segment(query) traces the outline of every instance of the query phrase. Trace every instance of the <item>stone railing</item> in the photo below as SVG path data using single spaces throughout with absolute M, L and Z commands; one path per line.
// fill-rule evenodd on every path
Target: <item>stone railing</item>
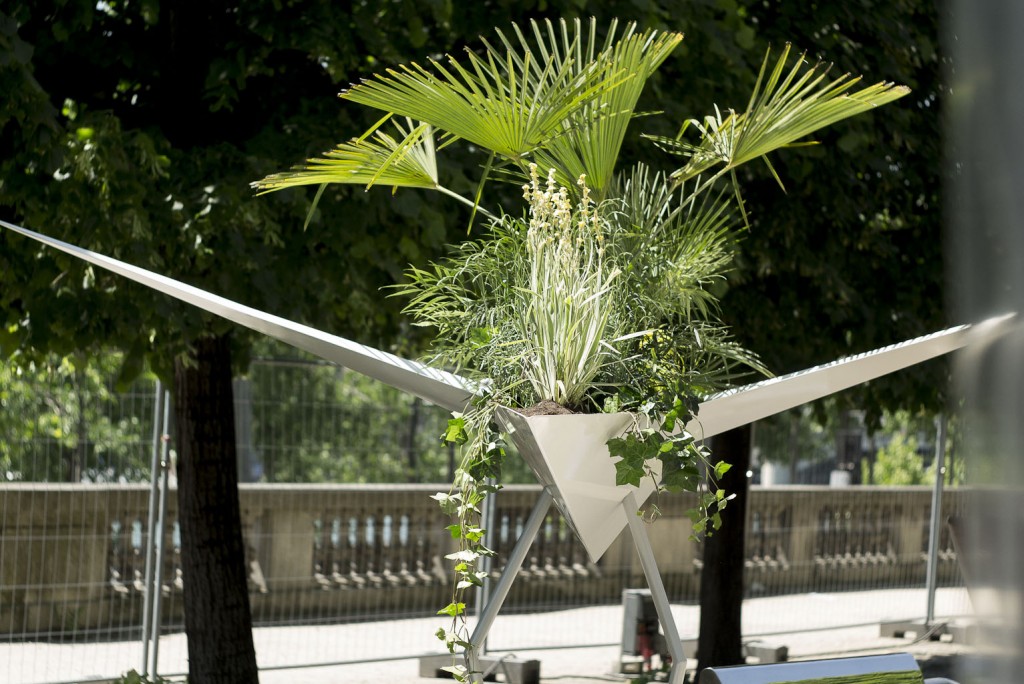
M 363 620 L 431 613 L 447 602 L 448 578 L 444 555 L 453 549 L 445 518 L 430 497 L 438 485 L 243 485 L 240 492 L 254 620 L 262 624 Z M 78 632 L 136 633 L 140 622 L 149 488 L 144 486 L 17 484 L 0 486 L 0 633 L 12 637 L 62 638 Z M 855 487 L 839 489 L 790 486 L 751 489 L 747 530 L 747 592 L 751 594 L 821 591 L 867 587 L 923 585 L 931 493 L 928 488 Z M 509 597 L 508 610 L 618 602 L 624 587 L 643 586 L 643 574 L 627 535 L 620 536 L 597 565 L 591 562 L 556 510 L 552 509 Z M 688 539 L 687 497 L 670 495 L 658 502 L 664 516 L 647 529 L 672 600 L 696 601 L 702 548 Z M 497 496 L 491 543 L 499 554 L 493 573 L 496 577 L 538 495 L 537 486 L 509 486 Z M 174 491 L 168 501 L 162 592 L 165 627 L 173 628 L 181 624 L 181 590 L 188 579 L 181 571 Z M 947 533 L 940 543 L 939 582 L 959 582 L 959 570 Z M 942 519 L 961 510 L 965 492 L 954 490 L 945 493 Z

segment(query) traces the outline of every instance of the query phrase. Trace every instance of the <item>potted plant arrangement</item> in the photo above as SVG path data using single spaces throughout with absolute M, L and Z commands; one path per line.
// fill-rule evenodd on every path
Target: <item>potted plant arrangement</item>
M 445 439 L 461 445 L 462 460 L 450 491 L 435 496 L 456 521 L 449 529 L 460 547 L 451 557 L 456 575 L 451 603 L 439 612 L 452 616 L 452 628 L 437 631 L 450 649 L 471 648 L 463 619 L 465 590 L 482 582 L 477 560 L 488 554 L 480 521 L 480 502 L 498 487 L 506 436 L 518 447 L 596 561 L 625 524 L 618 512 L 629 490 L 642 502 L 662 489 L 696 492 L 699 506 L 690 513 L 698 536 L 720 525 L 718 514 L 730 497 L 715 485 L 729 465 L 715 461 L 699 440 L 698 398 L 731 385 L 744 373 L 767 373 L 755 356 L 735 343 L 718 318 L 713 285 L 727 274 L 735 235 L 747 224 L 735 168 L 759 158 L 776 174 L 767 155 L 833 123 L 902 97 L 909 90 L 886 82 L 858 88 L 858 78 L 828 78 L 826 69 L 792 56 L 789 48 L 767 55 L 746 108 L 681 122 L 676 138 L 651 137 L 652 152 L 677 160 L 673 171 L 656 173 L 643 164 L 618 169 L 618 155 L 644 84 L 684 37 L 680 34 L 611 25 L 600 40 L 595 21 L 518 25 L 475 51 L 424 67 L 414 63 L 353 85 L 342 98 L 385 113 L 371 130 L 300 166 L 255 183 L 260 191 L 333 182 L 434 190 L 470 205 L 487 220 L 478 237 L 453 247 L 450 256 L 424 269 L 412 268 L 392 294 L 410 298 L 406 310 L 416 323 L 436 329 L 432 361 L 481 381 L 476 401 L 451 419 Z M 440 184 L 436 160 L 443 147 L 460 141 L 484 152 L 479 190 L 474 198 L 460 196 Z M 487 183 L 512 182 L 522 187 L 524 209 L 505 214 L 487 204 Z M 656 503 L 639 512 L 653 519 Z

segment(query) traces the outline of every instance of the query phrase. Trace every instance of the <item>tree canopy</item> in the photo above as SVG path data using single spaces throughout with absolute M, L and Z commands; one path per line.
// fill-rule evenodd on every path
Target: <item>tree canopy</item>
M 227 1 L 180 9 L 158 3 L 70 2 L 4 7 L 0 35 L 6 58 L 0 72 L 8 97 L 0 113 L 2 157 L 0 203 L 13 219 L 259 307 L 329 326 L 334 331 L 381 343 L 396 328 L 395 304 L 376 295 L 377 287 L 397 278 L 403 266 L 437 252 L 450 235 L 466 225 L 463 209 L 412 189 L 391 196 L 332 186 L 320 203 L 309 230 L 300 231 L 313 193 L 296 191 L 253 200 L 246 183 L 280 166 L 328 150 L 342 132 L 365 128 L 362 108 L 342 105 L 330 96 L 350 81 L 400 59 L 453 52 L 509 15 L 508 2 L 453 11 L 450 3 L 400 3 L 382 8 L 317 6 L 291 11 L 274 3 L 251 3 L 240 13 Z M 674 134 L 650 128 L 713 103 L 742 110 L 765 47 L 790 41 L 843 72 L 886 75 L 915 89 L 911 98 L 882 116 L 857 118 L 821 135 L 823 146 L 838 146 L 843 156 L 815 150 L 776 154 L 774 162 L 788 194 L 780 196 L 768 171 L 749 166 L 746 199 L 752 222 L 723 301 L 723 316 L 775 372 L 784 372 L 927 332 L 943 325 L 938 196 L 941 86 L 935 11 L 925 3 L 807 4 L 723 2 L 650 4 L 638 17 L 635 3 L 608 2 L 588 9 L 600 17 L 636 18 L 643 27 L 681 30 L 686 37 L 652 81 L 637 109 L 664 108 L 669 115 L 632 123 L 645 132 Z M 103 340 L 128 350 L 131 374 L 146 350 L 180 350 L 202 326 L 203 315 L 3 234 L 2 350 L 55 348 L 66 353 Z M 856 399 L 863 403 L 928 402 L 943 370 L 935 366 L 872 385 Z M 446 182 L 471 195 L 473 190 L 461 172 L 485 160 L 453 151 Z M 571 2 L 524 9 L 523 15 L 578 15 Z M 641 145 L 627 140 L 625 159 L 651 156 Z M 122 306 L 105 306 L 114 292 L 128 294 Z

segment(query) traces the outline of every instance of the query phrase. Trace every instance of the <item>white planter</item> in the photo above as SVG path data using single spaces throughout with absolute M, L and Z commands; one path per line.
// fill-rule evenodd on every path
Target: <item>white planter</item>
M 616 469 L 606 444 L 609 438 L 620 436 L 633 420 L 629 413 L 603 414 L 541 415 L 527 417 L 511 409 L 498 408 L 497 419 L 521 455 L 554 499 L 555 503 L 583 544 L 590 558 L 596 563 L 627 524 L 626 515 L 635 515 L 635 510 L 626 510 L 623 500 L 631 491 L 641 505 L 655 490 L 655 484 L 648 476 L 643 479 L 640 487 L 616 485 Z M 660 461 L 654 459 L 648 462 L 660 476 Z

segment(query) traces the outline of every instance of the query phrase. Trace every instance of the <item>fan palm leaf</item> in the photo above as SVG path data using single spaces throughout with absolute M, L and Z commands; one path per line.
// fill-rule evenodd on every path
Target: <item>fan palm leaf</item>
M 333 150 L 285 172 L 273 174 L 253 184 L 262 193 L 298 186 L 331 183 L 363 184 L 368 189 L 377 183 L 394 187 L 439 188 L 433 131 L 431 125 L 407 120 L 405 126 L 396 121 L 391 121 L 398 134 L 394 136 L 379 129 L 384 120 L 361 137 L 339 145 Z
M 808 66 L 802 54 L 788 70 L 790 46 L 787 45 L 769 74 L 770 52 L 765 57 L 746 111 L 742 113 L 732 112 L 724 118 L 719 111 L 701 121 L 692 119 L 685 122 L 677 139 L 655 139 L 664 149 L 689 158 L 687 164 L 672 173 L 676 183 L 688 180 L 721 165 L 714 174 L 716 178 L 753 159 L 763 158 L 778 180 L 766 155 L 777 149 L 793 145 L 806 136 L 843 119 L 859 114 L 902 97 L 910 92 L 907 87 L 881 82 L 850 92 L 860 79 L 844 75 L 832 81 L 826 80 L 828 70 L 820 65 Z M 694 145 L 683 140 L 683 135 L 691 125 L 700 132 L 700 141 Z
M 536 158 L 541 168 L 555 168 L 559 182 L 573 188 L 577 178 L 584 174 L 595 200 L 605 197 L 610 186 L 621 146 L 641 93 L 648 79 L 671 53 L 683 38 L 682 33 L 657 33 L 649 31 L 637 35 L 634 24 L 628 25 L 620 39 L 615 41 L 615 23 L 597 60 L 609 74 L 629 74 L 616 87 L 602 91 L 593 98 L 573 120 L 564 122 L 565 134 L 555 137 L 537 152 Z
M 486 45 L 481 55 L 468 50 L 462 62 L 449 55 L 444 62 L 432 60 L 430 70 L 415 63 L 389 71 L 352 87 L 341 97 L 384 111 L 414 118 L 518 163 L 536 150 L 552 148 L 553 141 L 563 137 L 577 138 L 576 148 L 591 123 L 601 134 L 590 146 L 600 149 L 601 154 L 586 153 L 587 168 L 573 168 L 607 180 L 626 126 L 642 84 L 681 39 L 681 34 L 635 33 L 632 23 L 617 44 L 614 40 L 615 24 L 602 48 L 598 48 L 595 20 L 586 27 L 578 20 L 571 24 L 562 20 L 557 27 L 551 22 L 531 22 L 527 31 L 514 24 L 512 37 L 498 31 L 498 43 Z M 608 136 L 614 144 L 599 144 Z M 625 86 L 623 94 L 608 97 Z
M 430 70 L 416 63 L 403 65 L 355 85 L 341 95 L 345 99 L 373 108 L 427 122 L 439 129 L 508 158 L 518 159 L 561 130 L 561 123 L 608 84 L 575 73 L 570 56 L 559 62 L 539 59 L 527 48 L 521 55 L 499 54 L 487 49 L 480 55 L 467 49 L 464 64 L 449 54 L 444 62 L 431 59 Z M 572 45 L 582 39 L 580 33 L 571 36 L 563 23 L 564 38 Z

